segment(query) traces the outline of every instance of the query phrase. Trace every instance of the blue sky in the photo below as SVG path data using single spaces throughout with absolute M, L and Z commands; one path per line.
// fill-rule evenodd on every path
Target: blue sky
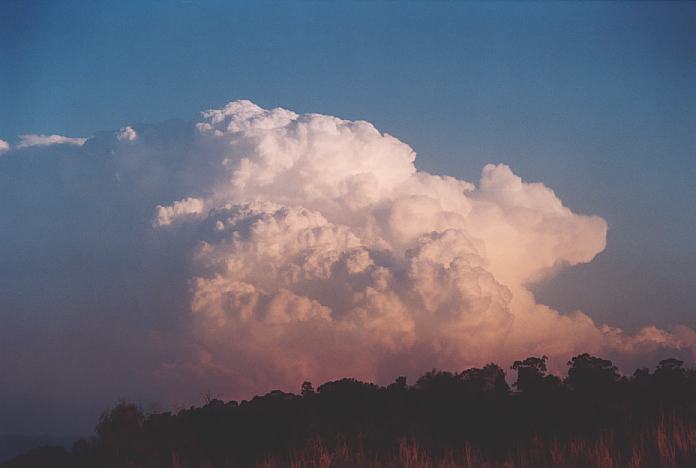
M 696 57 L 696 3 L 683 2 L 581 3 L 355 2 L 56 2 L 0 1 L 0 138 L 14 143 L 21 134 L 58 134 L 81 138 L 132 124 L 196 118 L 199 111 L 246 98 L 266 108 L 278 107 L 366 120 L 412 146 L 418 154 L 416 165 L 426 171 L 477 181 L 482 167 L 489 162 L 507 163 L 526 180 L 546 183 L 573 211 L 600 215 L 609 223 L 608 246 L 592 263 L 571 268 L 536 289 L 539 300 L 565 312 L 580 308 L 598 321 L 633 329 L 645 323 L 696 325 Z

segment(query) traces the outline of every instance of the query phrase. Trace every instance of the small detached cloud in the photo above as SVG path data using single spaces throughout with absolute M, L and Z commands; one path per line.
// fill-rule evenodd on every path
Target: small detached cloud
M 125 126 L 127 127 L 122 127 L 119 131 L 116 138 L 120 141 L 132 141 L 136 140 L 137 136 L 137 132 L 130 126 Z
M 87 138 L 76 138 L 63 136 L 54 134 L 50 135 L 34 134 L 27 134 L 23 135 L 20 135 L 20 142 L 15 148 L 22 148 L 38 146 L 47 146 L 59 144 L 66 144 L 78 146 L 82 146 L 86 142 Z
M 9 143 L 1 139 L 0 140 L 0 154 L 2 154 L 10 150 L 10 146 Z

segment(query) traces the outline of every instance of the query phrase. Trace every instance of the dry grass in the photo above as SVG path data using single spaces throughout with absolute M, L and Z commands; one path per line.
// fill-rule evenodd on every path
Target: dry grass
M 594 437 L 576 437 L 567 440 L 534 436 L 513 446 L 505 453 L 490 455 L 468 443 L 443 454 L 435 455 L 412 439 L 403 439 L 397 448 L 388 452 L 368 451 L 360 441 L 349 446 L 343 438 L 330 446 L 319 439 L 311 439 L 302 448 L 283 457 L 267 457 L 256 466 L 266 468 L 290 467 L 295 468 L 391 467 L 416 468 L 485 468 L 600 467 L 606 468 L 623 467 L 638 468 L 647 467 L 696 467 L 696 423 L 686 423 L 678 417 L 661 417 L 656 425 L 637 429 L 630 434 L 622 434 L 611 431 L 605 431 Z

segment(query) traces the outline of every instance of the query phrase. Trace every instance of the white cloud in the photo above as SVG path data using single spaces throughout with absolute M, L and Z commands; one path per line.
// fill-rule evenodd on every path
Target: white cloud
M 1 139 L 0 140 L 0 154 L 9 151 L 10 147 L 9 143 Z
M 86 142 L 86 138 L 72 138 L 54 134 L 48 135 L 27 134 L 25 135 L 20 135 L 20 143 L 15 147 L 22 148 L 36 146 L 46 146 L 60 144 L 65 144 L 81 146 Z
M 694 336 L 648 327 L 631 336 L 616 328 L 597 325 L 583 312 L 565 315 L 536 302 L 528 287 L 562 267 L 590 261 L 605 248 L 607 223 L 599 217 L 572 213 L 548 186 L 525 182 L 506 165 L 486 165 L 477 186 L 469 182 L 416 171 L 414 152 L 408 145 L 362 121 L 354 122 L 317 114 L 299 115 L 283 109 L 264 110 L 246 100 L 205 112 L 197 128 L 209 151 L 201 151 L 197 165 L 218 165 L 218 172 L 199 172 L 196 191 L 210 194 L 199 204 L 212 208 L 206 216 L 189 218 L 201 228 L 194 260 L 193 305 L 200 360 L 187 364 L 197 372 L 219 374 L 221 382 L 245 382 L 248 392 L 267 390 L 270 386 L 291 385 L 305 377 L 318 380 L 347 375 L 376 379 L 399 372 L 416 373 L 434 366 L 457 369 L 492 361 L 505 362 L 530 354 L 546 354 L 562 362 L 577 352 L 638 354 L 662 347 L 677 349 L 694 347 Z M 177 203 L 159 214 L 168 225 L 171 212 L 177 211 Z M 251 367 L 265 369 L 253 379 Z
M 132 141 L 136 140 L 137 136 L 137 132 L 130 126 L 125 126 L 120 129 L 117 135 L 117 139 L 120 141 Z

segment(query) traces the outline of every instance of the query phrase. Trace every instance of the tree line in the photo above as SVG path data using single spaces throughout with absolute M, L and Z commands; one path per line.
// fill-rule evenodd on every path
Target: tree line
M 494 461 L 534 440 L 570 441 L 576 439 L 597 440 L 610 432 L 616 456 L 629 456 L 639 431 L 670 421 L 696 433 L 696 370 L 684 367 L 683 361 L 672 358 L 660 361 L 654 370 L 642 368 L 624 377 L 610 360 L 582 353 L 569 361 L 565 378 L 548 373 L 546 356 L 525 358 L 511 365 L 517 379 L 509 387 L 504 369 L 494 363 L 458 372 L 431 370 L 409 385 L 405 377 L 399 377 L 391 384 L 382 386 L 349 378 L 327 382 L 317 387 L 304 381 L 297 394 L 275 391 L 241 402 L 210 399 L 202 406 L 147 414 L 137 405 L 122 401 L 103 413 L 96 424 L 95 437 L 78 441 L 69 451 L 57 446 L 36 449 L 3 465 L 7 468 L 34 467 L 212 467 L 257 466 L 272 460 L 285 467 L 313 440 L 320 440 L 327 453 L 334 453 L 340 447 L 369 454 L 372 460 L 398 456 L 405 440 L 413 441 L 434 460 L 450 456 L 463 446 L 475 447 L 480 456 Z M 696 439 L 693 449 L 669 449 L 674 463 L 696 463 Z M 642 454 L 646 466 L 660 466 L 659 446 Z M 674 437 L 691 437 L 691 432 Z

